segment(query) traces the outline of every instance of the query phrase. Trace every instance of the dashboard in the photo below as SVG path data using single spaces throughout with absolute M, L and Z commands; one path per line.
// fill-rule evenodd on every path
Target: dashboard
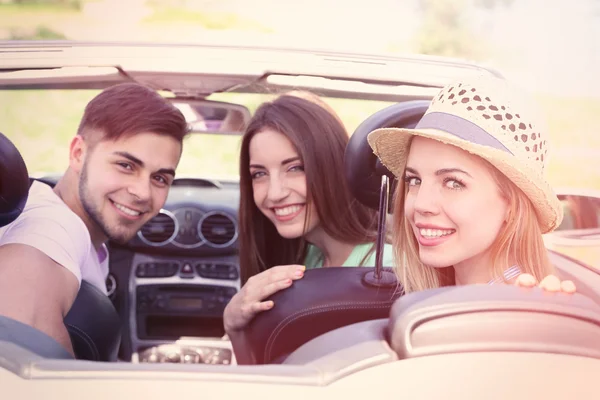
M 160 213 L 143 226 L 134 238 L 124 246 L 109 242 L 110 260 L 110 273 L 107 282 L 109 294 L 119 313 L 123 327 L 123 334 L 119 358 L 125 361 L 155 363 L 159 362 L 229 364 L 235 362 L 231 346 L 225 335 L 222 316 L 225 306 L 240 288 L 240 277 L 238 253 L 238 220 L 239 186 L 237 182 L 221 182 L 197 179 L 177 179 L 171 188 L 166 202 Z

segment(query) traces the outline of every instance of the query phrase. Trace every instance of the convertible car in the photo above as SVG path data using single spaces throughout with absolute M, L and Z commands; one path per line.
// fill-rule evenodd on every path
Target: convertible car
M 419 56 L 401 57 L 285 49 L 190 45 L 110 44 L 66 42 L 0 42 L 0 92 L 10 95 L 30 91 L 96 91 L 121 82 L 137 81 L 163 93 L 185 113 L 193 133 L 182 160 L 183 177 L 178 174 L 163 210 L 126 245 L 110 244 L 110 274 L 107 280 L 108 297 L 83 282 L 78 297 L 65 320 L 77 359 L 67 359 L 42 332 L 24 327 L 22 334 L 10 341 L 0 341 L 0 392 L 2 398 L 45 399 L 170 398 L 302 398 L 327 399 L 339 396 L 402 397 L 420 399 L 565 399 L 597 399 L 600 393 L 595 381 L 600 370 L 600 275 L 597 269 L 548 245 L 550 257 L 563 278 L 575 281 L 579 293 L 572 295 L 544 293 L 537 289 L 479 285 L 444 288 L 405 295 L 390 270 L 379 264 L 374 268 L 327 268 L 308 271 L 303 279 L 273 297 L 278 306 L 258 316 L 247 329 L 248 348 L 234 354 L 222 326 L 223 307 L 241 287 L 237 250 L 237 206 L 240 191 L 235 176 L 218 176 L 218 170 L 206 175 L 191 162 L 200 155 L 221 151 L 210 138 L 230 138 L 228 151 L 236 152 L 235 145 L 257 102 L 292 89 L 312 90 L 333 102 L 369 112 L 352 126 L 343 172 L 357 200 L 380 211 L 380 232 L 384 231 L 394 178 L 374 157 L 365 139 L 369 132 L 380 127 L 412 127 L 418 122 L 435 92 L 451 79 L 468 74 L 500 74 L 493 70 L 458 60 Z M 61 171 L 35 171 L 23 161 L 32 153 L 17 131 L 0 134 L 0 224 L 13 222 L 24 205 L 31 178 L 53 186 Z M 560 231 L 574 233 L 581 226 L 574 215 Z M 576 203 L 564 201 L 568 211 Z

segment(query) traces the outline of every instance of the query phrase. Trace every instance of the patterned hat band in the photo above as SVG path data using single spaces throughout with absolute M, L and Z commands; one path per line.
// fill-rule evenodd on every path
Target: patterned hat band
M 447 132 L 464 140 L 477 144 L 490 147 L 514 154 L 496 138 L 480 127 L 472 122 L 458 116 L 441 112 L 432 112 L 427 114 L 420 120 L 415 129 L 436 129 Z

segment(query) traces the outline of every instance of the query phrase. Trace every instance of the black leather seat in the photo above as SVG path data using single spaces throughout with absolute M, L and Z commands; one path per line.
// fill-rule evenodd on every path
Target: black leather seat
M 382 287 L 372 287 L 363 277 L 374 269 L 367 267 L 329 267 L 306 271 L 304 278 L 294 282 L 293 286 L 270 297 L 277 305 L 267 312 L 258 314 L 245 332 L 251 346 L 251 352 L 244 358 L 236 353 L 238 364 L 258 364 L 279 363 L 289 354 L 308 341 L 320 335 L 343 326 L 363 321 L 388 317 L 391 306 L 403 291 L 395 284 Z
M 76 358 L 94 361 L 116 361 L 121 339 L 121 326 L 119 316 L 111 300 L 102 292 L 87 281 L 82 281 L 81 287 L 75 300 L 64 321 L 70 336 Z
M 391 305 L 403 293 L 390 269 L 383 270 L 380 275 L 375 275 L 373 268 L 331 267 L 306 271 L 303 279 L 294 282 L 293 286 L 270 297 L 277 304 L 272 310 L 258 314 L 244 331 L 246 345 L 244 354 L 236 353 L 238 364 L 257 364 L 280 363 L 285 361 L 286 356 L 308 341 L 329 331 L 358 322 L 388 317 Z M 381 183 L 383 174 L 393 180 L 393 175 L 379 163 L 367 142 L 367 134 L 378 127 L 414 127 L 427 109 L 429 101 L 414 101 L 397 104 L 380 111 L 363 122 L 353 134 L 345 154 L 345 176 L 355 197 L 364 204 L 379 211 L 386 209 L 381 200 Z
M 15 220 L 20 214 L 24 208 L 28 197 L 29 187 L 29 179 L 26 165 L 19 151 L 9 139 L 0 132 L 0 227 L 6 226 Z

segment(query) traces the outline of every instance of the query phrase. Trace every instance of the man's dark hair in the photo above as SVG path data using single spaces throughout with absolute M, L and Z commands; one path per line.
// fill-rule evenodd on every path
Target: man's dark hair
M 78 129 L 77 134 L 87 140 L 91 131 L 99 131 L 103 136 L 96 139 L 101 140 L 117 140 L 122 137 L 144 132 L 150 132 L 170 136 L 181 142 L 189 131 L 185 118 L 181 111 L 155 91 L 138 83 L 124 83 L 107 88 L 88 103 Z

